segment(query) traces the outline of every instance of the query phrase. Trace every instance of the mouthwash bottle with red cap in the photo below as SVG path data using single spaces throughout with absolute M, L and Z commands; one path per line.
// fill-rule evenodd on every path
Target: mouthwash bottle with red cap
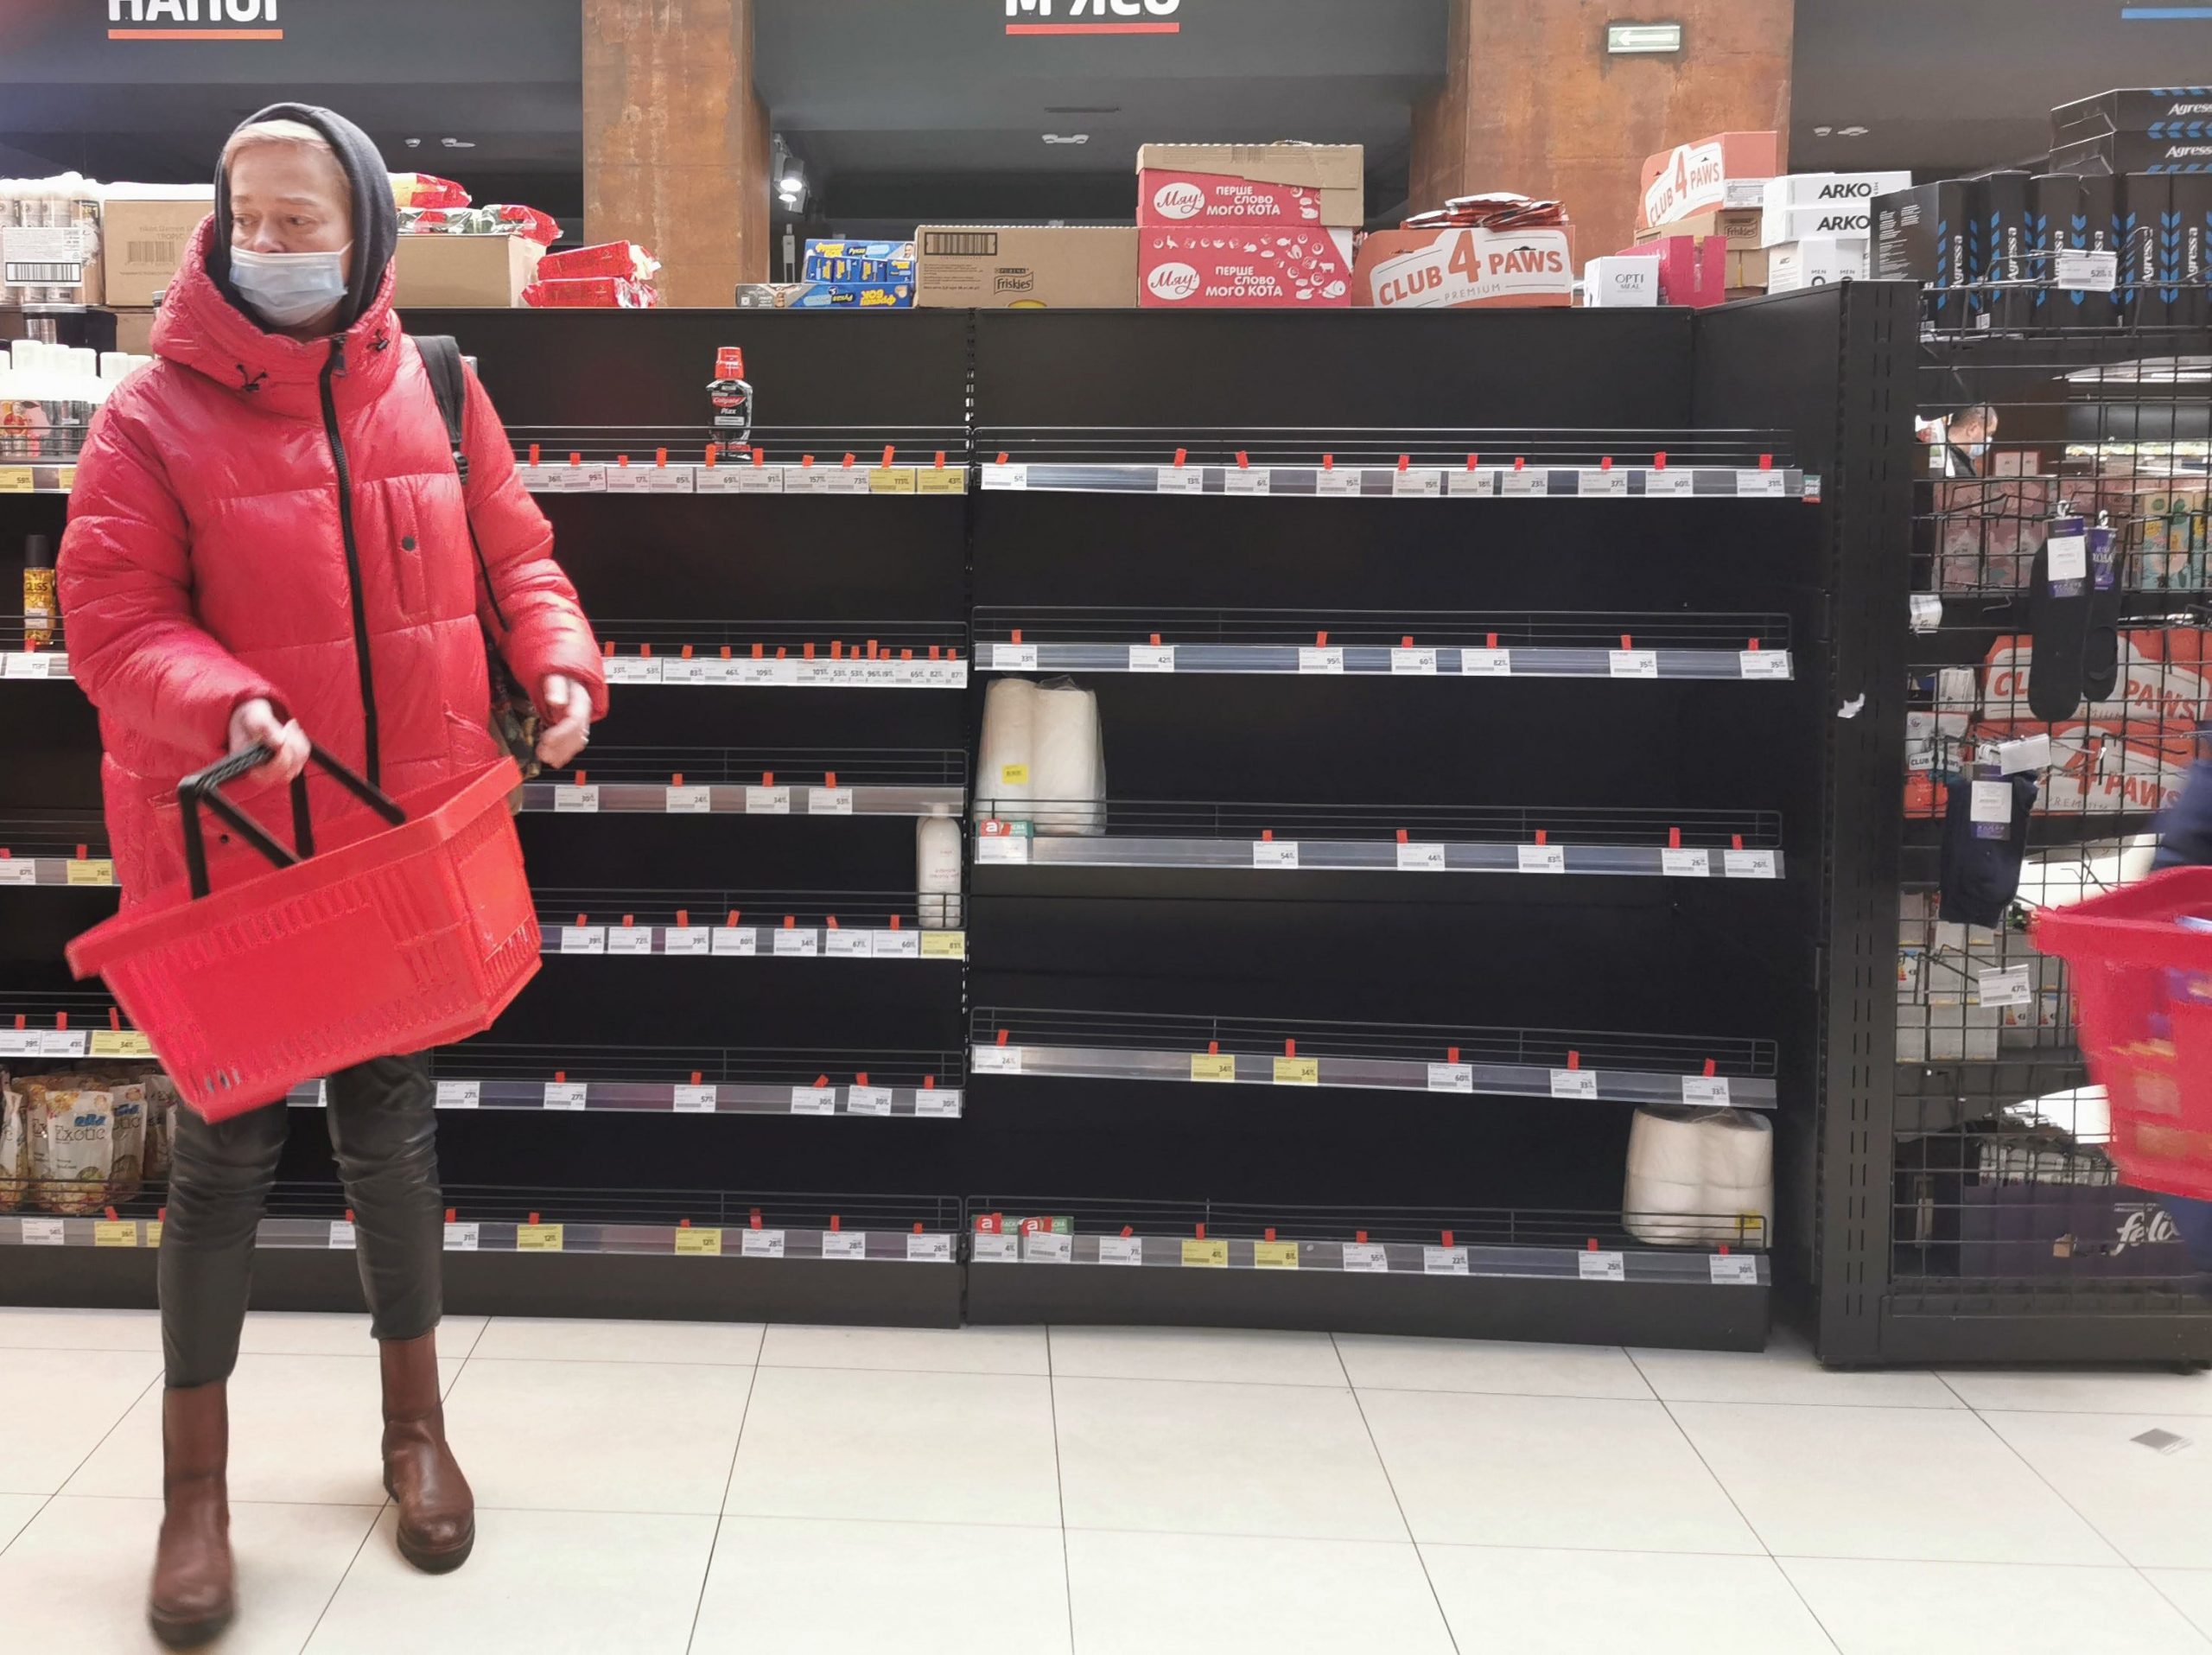
M 743 447 L 748 443 L 753 419 L 753 390 L 747 379 L 741 347 L 718 347 L 715 379 L 708 387 L 714 411 L 712 423 L 715 441 L 728 447 Z

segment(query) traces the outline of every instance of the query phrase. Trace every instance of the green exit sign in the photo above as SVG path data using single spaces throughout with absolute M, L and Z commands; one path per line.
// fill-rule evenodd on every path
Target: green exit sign
M 1677 54 L 1681 48 L 1682 29 L 1679 23 L 1658 24 L 1612 24 L 1608 26 L 1607 52 L 1613 54 Z

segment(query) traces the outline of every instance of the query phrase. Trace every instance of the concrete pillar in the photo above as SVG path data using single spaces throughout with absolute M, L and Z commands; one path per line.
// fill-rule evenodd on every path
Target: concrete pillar
M 728 307 L 738 283 L 766 281 L 769 273 L 770 116 L 753 88 L 753 0 L 582 0 L 585 235 L 590 243 L 628 239 L 649 248 L 663 263 L 658 282 L 664 303 L 690 307 Z
M 1411 211 L 1433 210 L 1452 196 L 1500 188 L 1563 201 L 1576 228 L 1576 262 L 1618 251 L 1631 242 L 1642 161 L 1652 153 L 1715 131 L 1773 130 L 1788 135 L 1795 0 L 1675 0 L 1656 9 L 1617 0 L 1451 0 L 1446 85 L 1415 108 L 1411 164 Z M 1677 54 L 1613 57 L 1605 51 L 1608 22 L 1680 21 L 1684 48 Z

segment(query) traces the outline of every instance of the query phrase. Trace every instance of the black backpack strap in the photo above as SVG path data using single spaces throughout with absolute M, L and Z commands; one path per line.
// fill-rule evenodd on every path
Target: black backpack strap
M 454 467 L 465 490 L 468 475 L 468 463 L 465 450 L 466 371 L 457 340 L 447 335 L 413 336 L 430 382 L 446 432 Z M 470 519 L 469 535 L 490 605 L 503 633 L 510 629 L 490 576 L 487 565 Z

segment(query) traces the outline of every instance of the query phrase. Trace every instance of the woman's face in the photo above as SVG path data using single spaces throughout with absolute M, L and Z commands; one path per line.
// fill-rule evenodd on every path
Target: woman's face
M 349 190 L 334 155 L 300 143 L 259 143 L 240 150 L 231 161 L 228 179 L 232 215 L 232 247 L 272 254 L 337 251 L 347 248 L 353 239 Z M 349 253 L 345 275 L 351 277 Z

